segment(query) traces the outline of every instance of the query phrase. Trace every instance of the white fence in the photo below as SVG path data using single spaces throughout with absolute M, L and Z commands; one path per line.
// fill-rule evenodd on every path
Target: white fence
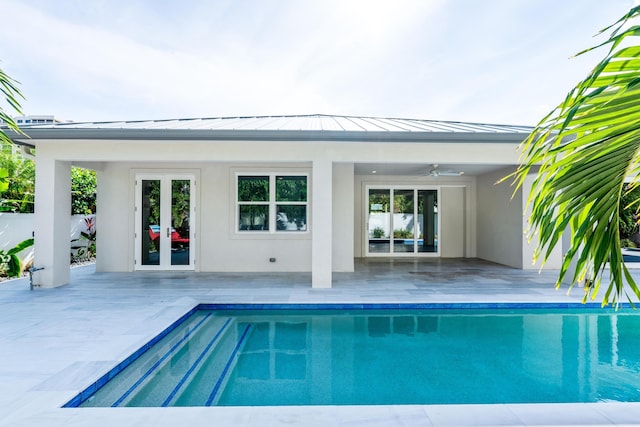
M 393 220 L 393 226 L 394 230 L 405 230 L 410 231 L 415 229 L 417 237 L 421 235 L 423 231 L 421 228 L 421 224 L 423 224 L 423 214 L 418 214 L 418 221 L 415 225 L 413 214 L 394 213 L 392 218 Z M 390 221 L 391 213 L 371 212 L 368 219 L 369 225 L 369 237 L 373 237 L 373 230 L 378 229 L 382 231 L 384 236 L 389 237 L 391 234 Z
M 0 213 L 0 250 L 9 250 L 19 243 L 34 236 L 35 214 L 5 213 Z M 89 232 L 86 219 L 91 219 L 94 223 L 95 228 L 95 215 L 72 215 L 70 225 L 70 241 L 75 241 L 80 239 L 82 232 Z M 20 253 L 21 260 L 30 260 L 33 256 L 33 246 Z

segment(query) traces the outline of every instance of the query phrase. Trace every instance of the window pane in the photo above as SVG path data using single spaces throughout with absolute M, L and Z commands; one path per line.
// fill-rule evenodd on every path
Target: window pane
M 276 218 L 277 230 L 286 231 L 307 231 L 306 209 L 306 205 L 278 205 L 277 208 Z
M 269 230 L 269 222 L 268 217 L 269 205 L 239 205 L 239 231 L 248 230 Z
M 393 252 L 414 252 L 414 190 L 393 190 L 394 212 L 392 217 L 393 225 Z
M 142 265 L 160 265 L 160 259 L 159 255 L 160 247 L 160 180 L 142 180 L 142 207 L 141 211 L 142 227 L 143 232 L 142 235 Z
M 269 176 L 238 176 L 238 201 L 244 202 L 255 201 L 269 201 Z
M 307 202 L 307 176 L 276 176 L 276 201 L 281 202 Z
M 171 265 L 189 265 L 190 261 L 190 219 L 191 209 L 190 205 L 191 187 L 191 181 L 187 179 L 185 180 L 172 180 L 172 190 L 171 223 L 172 227 L 170 236 L 171 242 Z
M 376 189 L 369 189 L 369 196 L 368 233 L 368 239 L 369 253 L 390 253 L 390 197 L 390 190 Z
M 437 252 L 438 238 L 437 239 L 438 221 L 437 190 L 418 190 L 418 252 Z

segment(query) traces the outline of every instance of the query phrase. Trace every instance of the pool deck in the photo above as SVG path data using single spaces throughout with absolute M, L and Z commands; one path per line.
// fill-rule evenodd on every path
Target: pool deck
M 312 289 L 310 273 L 263 273 L 257 274 L 160 272 L 116 273 L 95 273 L 93 265 L 72 269 L 71 284 L 60 288 L 29 291 L 28 278 L 0 283 L 0 426 L 26 426 L 187 426 L 192 427 L 217 425 L 230 426 L 465 426 L 640 425 L 640 403 L 544 404 L 251 407 L 129 408 L 59 408 L 67 401 L 198 303 L 433 303 L 498 302 L 519 303 L 580 302 L 584 291 L 575 287 L 569 296 L 565 289 L 554 290 L 556 271 L 523 271 L 478 260 L 398 259 L 357 261 L 355 273 L 334 273 L 334 284 L 332 289 Z

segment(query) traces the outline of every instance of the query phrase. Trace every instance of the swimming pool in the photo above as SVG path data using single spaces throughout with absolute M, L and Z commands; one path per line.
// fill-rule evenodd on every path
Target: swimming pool
M 251 306 L 201 306 L 186 315 L 160 335 L 70 401 L 64 406 L 194 406 L 361 405 L 501 403 L 542 403 L 617 401 L 640 401 L 640 355 L 636 348 L 640 334 L 640 317 L 634 312 L 623 310 L 615 312 L 578 306 L 517 308 L 504 304 L 488 308 L 477 305 L 413 305 L 409 308 L 399 305 L 387 306 L 337 305 L 297 307 L 293 310 L 274 310 L 285 306 L 260 306 L 258 310 L 250 310 Z

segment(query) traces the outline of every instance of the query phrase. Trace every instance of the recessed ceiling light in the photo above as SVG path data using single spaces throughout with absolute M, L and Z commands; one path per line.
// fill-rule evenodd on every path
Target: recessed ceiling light
M 376 174 L 378 172 L 376 170 L 372 170 L 371 172 L 372 174 Z

